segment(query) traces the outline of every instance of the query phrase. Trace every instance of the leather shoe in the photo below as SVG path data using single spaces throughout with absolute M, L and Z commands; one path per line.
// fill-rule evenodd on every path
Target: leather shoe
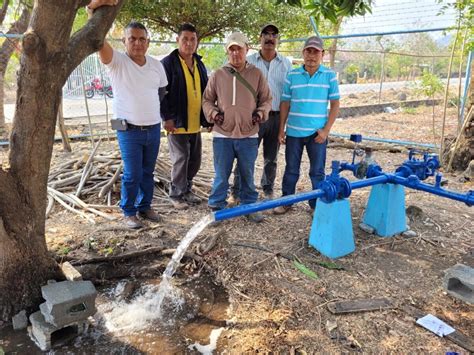
M 190 191 L 190 192 L 185 193 L 183 196 L 183 200 L 188 203 L 193 204 L 198 204 L 202 202 L 201 198 L 197 197 L 195 194 Z
M 140 221 L 136 216 L 124 216 L 124 222 L 126 226 L 127 227 L 131 229 L 139 229 L 143 227 L 143 225 Z
M 148 209 L 148 210 L 139 212 L 139 216 L 144 219 L 154 222 L 160 222 L 162 219 L 160 215 L 152 209 Z

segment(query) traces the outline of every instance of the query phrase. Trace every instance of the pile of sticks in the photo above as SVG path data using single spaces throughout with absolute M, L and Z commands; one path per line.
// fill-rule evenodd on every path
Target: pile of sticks
M 81 157 L 73 158 L 54 167 L 50 170 L 48 185 L 48 201 L 46 216 L 50 214 L 56 202 L 67 210 L 77 214 L 91 223 L 95 223 L 94 217 L 98 216 L 113 221 L 117 215 L 113 213 L 120 209 L 118 205 L 120 198 L 120 179 L 123 167 L 119 151 L 111 151 L 99 152 L 100 139 L 90 152 Z M 154 202 L 153 207 L 170 207 L 169 196 L 171 165 L 167 157 L 160 156 L 155 167 L 155 179 Z M 212 172 L 201 170 L 193 180 L 193 192 L 203 200 L 207 200 L 213 176 Z

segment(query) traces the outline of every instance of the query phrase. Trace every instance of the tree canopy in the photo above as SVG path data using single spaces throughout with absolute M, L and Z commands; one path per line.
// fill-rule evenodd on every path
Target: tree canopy
M 239 30 L 245 33 L 255 40 L 258 36 L 260 28 L 267 23 L 276 23 L 284 37 L 289 37 L 306 35 L 312 32 L 309 19 L 310 11 L 302 8 L 290 7 L 287 3 L 276 6 L 273 2 L 266 0 L 241 0 L 237 1 L 219 0 L 165 0 L 161 1 L 147 0 L 132 0 L 127 2 L 120 14 L 118 19 L 123 25 L 133 19 L 138 19 L 146 24 L 157 38 L 167 38 L 173 33 L 177 33 L 179 25 L 185 22 L 189 22 L 196 26 L 199 38 L 223 38 L 229 31 Z

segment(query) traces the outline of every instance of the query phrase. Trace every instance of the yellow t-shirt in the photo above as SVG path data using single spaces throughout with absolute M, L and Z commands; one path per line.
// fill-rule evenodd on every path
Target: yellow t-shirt
M 194 61 L 194 73 L 192 74 L 186 64 L 184 60 L 179 56 L 180 62 L 185 76 L 187 96 L 188 129 L 187 130 L 183 127 L 176 130 L 174 134 L 183 134 L 198 133 L 200 130 L 200 117 L 202 97 L 201 92 L 200 77 L 196 61 Z

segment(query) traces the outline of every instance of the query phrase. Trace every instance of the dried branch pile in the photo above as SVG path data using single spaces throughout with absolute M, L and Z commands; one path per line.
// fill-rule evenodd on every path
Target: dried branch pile
M 83 218 L 94 224 L 94 217 L 99 216 L 113 221 L 115 217 L 112 212 L 119 209 L 120 191 L 120 180 L 122 169 L 122 161 L 118 150 L 99 152 L 100 141 L 98 141 L 90 153 L 71 159 L 52 168 L 50 172 L 48 184 L 48 204 L 46 212 L 46 217 L 50 214 L 56 202 L 68 210 L 79 215 Z M 170 206 L 168 195 L 170 183 L 171 164 L 167 158 L 160 156 L 156 164 L 155 175 L 154 207 Z M 193 192 L 203 200 L 207 200 L 213 176 L 212 172 L 201 170 L 193 180 Z

